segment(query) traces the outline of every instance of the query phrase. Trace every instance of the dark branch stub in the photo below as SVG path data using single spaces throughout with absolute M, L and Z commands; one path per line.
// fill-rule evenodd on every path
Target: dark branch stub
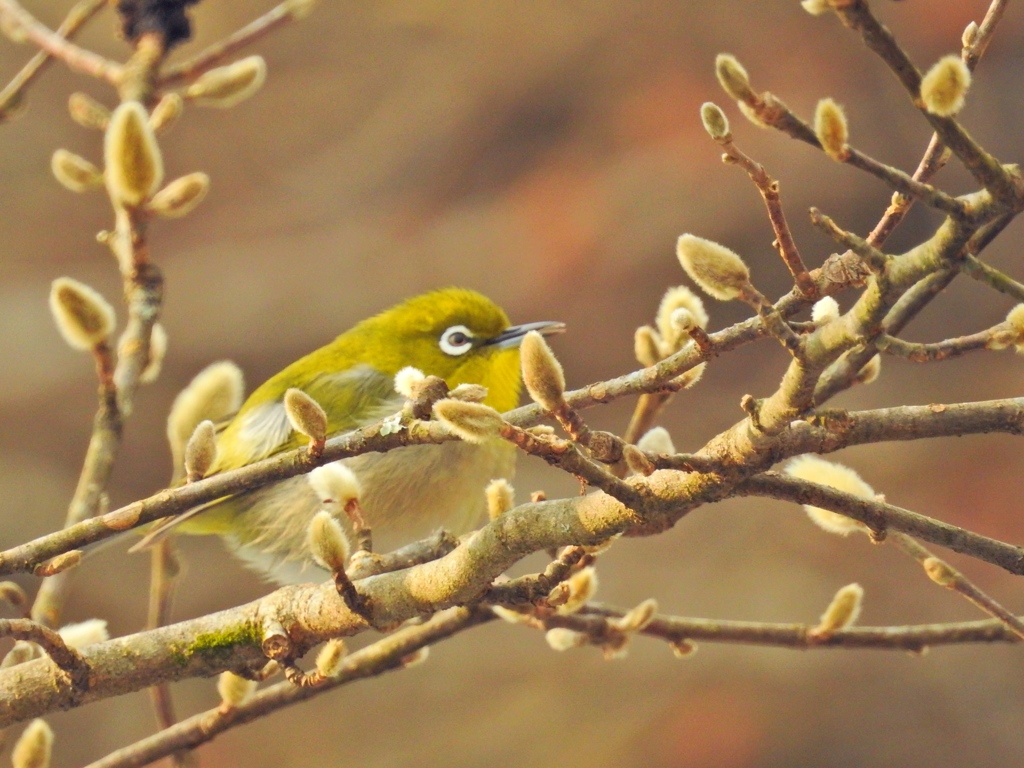
M 167 49 L 191 37 L 191 23 L 186 13 L 188 7 L 197 4 L 200 0 L 118 0 L 117 11 L 121 18 L 121 31 L 125 38 L 133 43 L 141 36 L 148 33 L 158 33 L 164 38 Z

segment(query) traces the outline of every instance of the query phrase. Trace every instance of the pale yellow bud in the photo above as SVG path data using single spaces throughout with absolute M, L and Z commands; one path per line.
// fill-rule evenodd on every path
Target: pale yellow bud
M 0 599 L 15 609 L 25 609 L 28 605 L 28 598 L 26 593 L 22 587 L 15 582 L 9 581 L 0 582 Z
M 34 575 L 41 577 L 49 577 L 78 566 L 82 562 L 83 554 L 81 550 L 72 550 L 58 555 L 36 566 L 33 570 Z
M 698 651 L 698 646 L 694 642 L 684 639 L 675 641 L 669 644 L 675 658 L 682 659 L 688 658 Z
M 740 102 L 744 102 L 755 97 L 749 81 L 749 77 L 747 72 L 734 56 L 722 53 L 716 57 L 716 75 L 723 90 L 731 97 Z
M 414 399 L 416 396 L 416 389 L 426 378 L 425 374 L 419 369 L 412 366 L 407 366 L 398 371 L 394 378 L 394 389 L 401 395 L 407 399 Z
M 83 193 L 102 186 L 103 180 L 102 172 L 93 164 L 84 158 L 65 149 L 57 149 L 51 157 L 51 169 L 56 179 L 66 188 L 74 192 Z
M 105 642 L 110 638 L 106 619 L 91 619 L 82 622 L 65 625 L 57 631 L 68 647 L 79 649 L 99 643 Z
M 834 160 L 843 161 L 847 154 L 848 130 L 848 124 L 843 110 L 831 97 L 819 101 L 816 108 L 814 126 L 816 136 L 824 151 Z
M 707 326 L 709 319 L 701 298 L 686 286 L 677 286 L 668 289 L 662 298 L 656 314 L 656 325 L 661 338 L 670 351 L 675 352 L 680 348 L 684 333 L 673 320 L 673 314 L 678 310 L 687 310 L 692 317 L 694 324 L 702 328 Z
M 59 331 L 71 348 L 82 350 L 90 350 L 108 341 L 115 322 L 115 316 L 113 308 L 97 291 L 82 283 L 67 277 L 62 277 L 53 281 L 49 299 L 51 311 Z
M 339 522 L 328 511 L 319 511 L 312 519 L 309 526 L 307 539 L 310 550 L 316 562 L 333 573 L 344 571 L 351 552 L 351 544 L 345 532 Z
M 1013 336 L 1013 341 L 1009 342 L 1015 345 L 1017 352 L 1024 354 L 1024 304 L 1018 304 L 1010 310 L 1006 317 L 1005 322 L 1009 327 Z
M 633 473 L 644 476 L 649 476 L 657 469 L 656 465 L 647 457 L 645 453 L 635 446 L 626 443 L 622 450 L 622 456 L 627 466 Z
M 13 768 L 46 768 L 50 765 L 54 735 L 49 725 L 43 720 L 37 718 L 30 723 L 22 733 L 13 748 L 11 756 Z
M 673 455 L 677 452 L 669 433 L 664 427 L 654 427 L 644 434 L 637 443 L 637 447 L 644 451 L 662 455 Z
M 487 388 L 481 385 L 477 384 L 464 383 L 457 386 L 448 393 L 450 398 L 467 402 L 480 403 L 486 399 L 488 392 Z
M 738 255 L 726 247 L 712 241 L 690 234 L 684 234 L 679 239 L 677 245 L 677 255 L 682 266 L 689 276 L 707 293 L 714 298 L 725 301 L 737 298 L 749 284 L 749 271 L 746 265 Z
M 149 347 L 149 354 L 145 366 L 139 375 L 138 380 L 140 384 L 149 384 L 156 381 L 162 369 L 162 364 L 166 355 L 168 344 L 168 335 L 162 324 L 156 323 L 152 326 Z
M 361 486 L 355 473 L 347 466 L 337 461 L 317 468 L 308 473 L 306 478 L 323 505 L 337 504 L 343 510 L 351 501 L 357 501 L 361 494 Z
M 752 124 L 760 128 L 769 128 L 770 124 L 764 119 L 754 107 L 745 102 L 741 101 L 736 103 L 741 113 Z
M 813 15 L 821 15 L 833 9 L 830 0 L 802 0 L 801 5 L 807 12 Z
M 964 104 L 965 96 L 971 81 L 971 72 L 958 55 L 947 55 L 939 60 L 923 77 L 920 86 L 920 97 L 924 107 L 927 111 L 938 116 L 947 117 L 954 115 L 960 111 Z
M 816 302 L 812 308 L 812 320 L 815 324 L 820 326 L 839 319 L 840 315 L 840 309 L 837 301 L 832 296 L 826 296 Z
M 863 588 L 858 583 L 852 583 L 838 590 L 821 618 L 819 625 L 813 630 L 813 634 L 827 634 L 850 627 L 855 623 L 860 613 L 864 592 Z
M 139 205 L 159 188 L 163 178 L 163 163 L 159 146 L 144 107 L 138 101 L 127 101 L 118 106 L 113 113 L 106 131 L 104 151 L 106 184 L 111 197 L 124 205 L 135 206 Z
M 875 494 L 872 488 L 853 470 L 845 466 L 827 461 L 809 454 L 793 459 L 786 468 L 785 472 L 791 476 L 837 489 L 863 498 L 874 499 Z M 810 505 L 803 505 L 810 518 L 825 531 L 844 536 L 854 531 L 866 532 L 866 527 L 860 522 L 839 514 Z
M 69 111 L 73 120 L 82 127 L 99 130 L 106 130 L 110 119 L 110 111 L 102 104 L 87 94 L 80 92 L 75 92 L 69 98 Z
M 250 700 L 254 695 L 258 685 L 257 681 L 244 678 L 230 671 L 225 671 L 218 676 L 217 689 L 223 705 L 227 708 L 232 708 L 240 706 Z
M 306 18 L 315 8 L 320 0 L 286 0 L 285 7 L 295 20 L 300 20 Z
M 941 586 L 950 587 L 956 583 L 957 579 L 957 573 L 946 563 L 940 559 L 935 557 L 928 557 L 922 563 L 923 568 L 930 579 Z
M 197 425 L 186 445 L 184 456 L 184 464 L 187 479 L 191 482 L 200 479 L 205 476 L 216 460 L 217 454 L 216 430 L 212 421 L 204 420 Z
M 963 47 L 968 48 L 974 45 L 977 39 L 979 28 L 977 23 L 971 20 L 965 28 L 961 38 Z
M 402 667 L 408 669 L 422 664 L 428 661 L 430 650 L 429 646 L 424 646 L 403 657 L 402 662 Z
M 612 622 L 616 628 L 623 632 L 630 633 L 638 632 L 644 629 L 653 620 L 658 609 L 658 604 L 655 599 L 651 598 L 642 602 L 628 612 L 622 617 Z
M 159 133 L 167 130 L 176 122 L 183 112 L 184 102 L 180 94 L 173 92 L 165 93 L 152 111 L 149 118 L 150 124 L 155 132 Z
M 684 388 L 688 389 L 692 387 L 700 381 L 707 367 L 707 363 L 701 363 L 678 377 L 673 381 L 678 383 Z
M 35 643 L 24 641 L 16 641 L 11 649 L 0 664 L 0 668 L 7 668 L 18 665 L 42 656 L 41 650 Z
M 637 328 L 634 335 L 634 353 L 638 362 L 647 367 L 655 365 L 663 358 L 661 350 L 661 336 L 652 327 L 644 325 Z
M 200 172 L 195 172 L 174 180 L 154 195 L 146 207 L 150 211 L 166 218 L 178 218 L 186 215 L 194 209 L 205 197 L 209 191 L 210 181 L 208 174 Z
M 308 437 L 313 441 L 321 442 L 325 439 L 328 422 L 326 414 L 322 407 L 311 397 L 301 390 L 296 388 L 291 388 L 286 391 L 283 400 L 285 411 L 290 424 L 295 431 Z
M 505 478 L 493 479 L 487 486 L 485 492 L 489 520 L 494 520 L 512 509 L 514 505 L 514 488 Z
M 576 631 L 564 628 L 552 628 L 546 632 L 545 638 L 550 647 L 557 651 L 564 651 L 587 644 L 587 636 Z
M 184 465 L 184 450 L 187 442 L 201 421 L 208 419 L 216 423 L 225 419 L 237 412 L 241 405 L 244 393 L 243 374 L 237 365 L 229 361 L 221 361 L 212 364 L 196 375 L 187 387 L 178 394 L 169 413 L 167 425 L 167 435 L 171 449 L 173 465 L 179 472 Z
M 250 56 L 227 66 L 209 70 L 186 89 L 185 96 L 203 105 L 221 108 L 232 107 L 256 93 L 266 79 L 266 62 L 261 56 Z
M 557 608 L 558 613 L 565 615 L 575 613 L 593 597 L 598 587 L 598 579 L 595 568 L 590 565 L 574 573 L 565 582 L 569 588 L 569 594 L 565 602 Z
M 701 107 L 701 117 L 704 129 L 713 139 L 718 140 L 728 137 L 730 133 L 730 129 L 728 120 L 721 108 L 713 102 L 705 102 Z
M 500 413 L 487 405 L 450 399 L 445 399 L 434 404 L 433 411 L 436 418 L 450 430 L 464 440 L 471 443 L 481 443 L 491 438 L 498 437 L 506 424 Z
M 879 377 L 881 369 L 881 359 L 880 355 L 876 354 L 862 367 L 855 378 L 857 382 L 864 384 L 869 384 L 874 382 Z
M 564 403 L 565 378 L 562 367 L 542 335 L 536 331 L 531 331 L 523 338 L 520 349 L 521 364 L 524 383 L 531 398 L 548 411 L 557 411 Z
M 342 663 L 347 653 L 347 648 L 343 639 L 339 638 L 329 640 L 317 654 L 315 665 L 318 673 L 325 678 L 331 678 L 337 675 L 341 668 Z

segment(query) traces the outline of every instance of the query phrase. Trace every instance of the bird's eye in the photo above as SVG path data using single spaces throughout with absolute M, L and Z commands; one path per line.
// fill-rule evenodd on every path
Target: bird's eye
M 473 334 L 469 329 L 462 325 L 458 325 L 447 328 L 442 334 L 439 340 L 439 345 L 442 351 L 449 355 L 458 356 L 465 354 L 472 346 Z

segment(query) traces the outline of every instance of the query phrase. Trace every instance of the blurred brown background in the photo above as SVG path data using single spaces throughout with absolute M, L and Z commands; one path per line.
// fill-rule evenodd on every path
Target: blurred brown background
M 306 23 L 289 26 L 251 49 L 267 58 L 270 76 L 261 94 L 230 111 L 190 109 L 162 142 L 169 177 L 201 169 L 214 179 L 210 196 L 192 216 L 151 227 L 153 255 L 167 275 L 165 322 L 172 342 L 162 377 L 140 393 L 110 494 L 116 506 L 160 489 L 170 473 L 162 423 L 172 398 L 197 370 L 214 359 L 234 358 L 253 385 L 375 310 L 429 288 L 457 283 L 479 289 L 505 306 L 514 320 L 564 319 L 571 331 L 554 342 L 573 386 L 632 370 L 632 329 L 649 320 L 665 287 L 685 281 L 672 252 L 682 231 L 713 238 L 746 255 L 761 291 L 775 296 L 788 288 L 757 193 L 739 170 L 722 166 L 698 119 L 699 104 L 711 98 L 727 108 L 739 143 L 781 179 L 785 204 L 805 258 L 815 267 L 833 250 L 802 213 L 813 204 L 862 234 L 871 227 L 891 195 L 882 186 L 798 143 L 749 125 L 716 88 L 713 55 L 730 50 L 746 64 L 757 88 L 771 88 L 803 116 L 826 94 L 846 104 L 856 146 L 911 171 L 930 134 L 888 72 L 832 17 L 811 18 L 795 0 L 709 0 L 324 3 Z M 605 662 L 593 648 L 556 655 L 537 632 L 496 623 L 438 646 L 425 666 L 339 691 L 229 735 L 200 750 L 205 765 L 694 766 L 1011 765 L 1024 760 L 1024 663 L 1016 646 L 940 648 L 921 658 L 896 652 L 794 651 L 706 645 L 689 661 L 676 661 L 662 643 L 638 640 L 625 661 Z M 56 66 L 31 90 L 29 114 L 0 128 L 0 544 L 5 548 L 58 526 L 74 484 L 96 403 L 91 364 L 59 339 L 45 305 L 50 280 L 66 273 L 117 297 L 119 287 L 112 259 L 93 237 L 111 221 L 103 195 L 76 196 L 62 189 L 47 171 L 52 150 L 63 146 L 98 161 L 101 140 L 67 118 L 67 95 L 80 88 L 112 104 L 109 91 Z M 662 537 L 619 542 L 601 561 L 601 598 L 624 606 L 655 596 L 666 613 L 726 618 L 814 622 L 838 587 L 857 580 L 867 589 L 862 624 L 900 624 L 977 618 L 975 609 L 933 585 L 893 547 L 825 535 L 795 506 L 743 499 L 701 509 Z M 855 449 L 840 456 L 894 503 L 1010 541 L 1022 540 L 1020 451 L 1010 437 L 993 436 Z M 1019 396 L 1022 361 L 1007 351 L 922 368 L 887 359 L 879 382 L 843 395 L 836 404 L 850 408 Z M 691 450 L 741 417 L 739 397 L 770 393 L 785 366 L 785 353 L 767 341 L 713 362 L 700 386 L 676 399 L 663 418 L 681 450 Z M 969 130 L 1008 163 L 1020 158 L 1023 11 L 1012 5 L 973 86 L 963 118 Z M 144 620 L 148 560 L 116 549 L 90 560 L 77 577 L 67 619 L 107 618 L 115 635 L 136 631 Z M 78 765 L 151 732 L 154 720 L 140 693 L 50 718 L 57 732 L 56 766 Z M 877 0 L 873 5 L 922 68 L 958 47 L 962 28 L 985 12 L 984 0 Z M 223 554 L 219 541 L 183 541 L 188 569 L 176 614 L 183 618 L 252 599 L 269 589 Z M 1005 316 L 1010 302 L 962 279 L 909 330 L 922 341 L 985 327 Z M 177 53 L 180 58 L 250 20 L 271 4 L 207 2 L 195 9 L 196 40 Z M 987 565 L 950 558 L 1017 613 L 1024 610 L 1021 582 Z M 575 484 L 532 461 L 522 460 L 517 489 L 573 494 Z M 215 705 L 214 683 L 201 679 L 175 688 L 182 714 Z M 1021 278 L 1016 224 L 988 252 L 991 262 Z M 105 14 L 80 39 L 116 58 L 126 55 Z M 918 210 L 890 243 L 893 250 L 915 243 L 938 219 Z M 632 403 L 620 403 L 586 414 L 595 426 L 622 429 Z M 0 38 L 0 70 L 7 79 L 32 52 Z M 714 330 L 745 316 L 745 307 L 709 303 Z M 53 27 L 71 0 L 25 4 Z M 940 179 L 954 193 L 971 188 L 964 174 L 952 165 Z

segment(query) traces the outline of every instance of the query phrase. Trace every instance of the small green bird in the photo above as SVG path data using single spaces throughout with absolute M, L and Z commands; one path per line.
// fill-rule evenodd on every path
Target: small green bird
M 395 374 L 409 365 L 444 380 L 450 388 L 467 383 L 487 388 L 485 403 L 502 413 L 517 406 L 522 383 L 519 365 L 519 343 L 532 330 L 548 335 L 565 330 L 558 321 L 511 325 L 504 310 L 471 289 L 448 288 L 417 296 L 357 324 L 328 344 L 296 361 L 258 387 L 216 435 L 217 455 L 208 475 L 239 468 L 305 443 L 291 427 L 282 399 L 289 388 L 300 389 L 319 403 L 328 417 L 328 435 L 343 433 L 399 412 L 405 399 L 395 391 Z M 512 477 L 514 469 L 514 446 L 497 439 L 480 444 L 461 442 L 405 447 L 384 453 L 369 453 L 340 461 L 354 472 L 361 488 L 359 501 L 379 552 L 417 540 L 441 526 L 458 535 L 476 527 L 486 508 L 484 488 L 492 479 Z M 193 534 L 220 534 L 246 563 L 282 583 L 310 580 L 315 572 L 307 538 L 309 523 L 323 505 L 306 477 L 298 476 L 255 490 L 226 497 L 186 513 L 157 529 Z

